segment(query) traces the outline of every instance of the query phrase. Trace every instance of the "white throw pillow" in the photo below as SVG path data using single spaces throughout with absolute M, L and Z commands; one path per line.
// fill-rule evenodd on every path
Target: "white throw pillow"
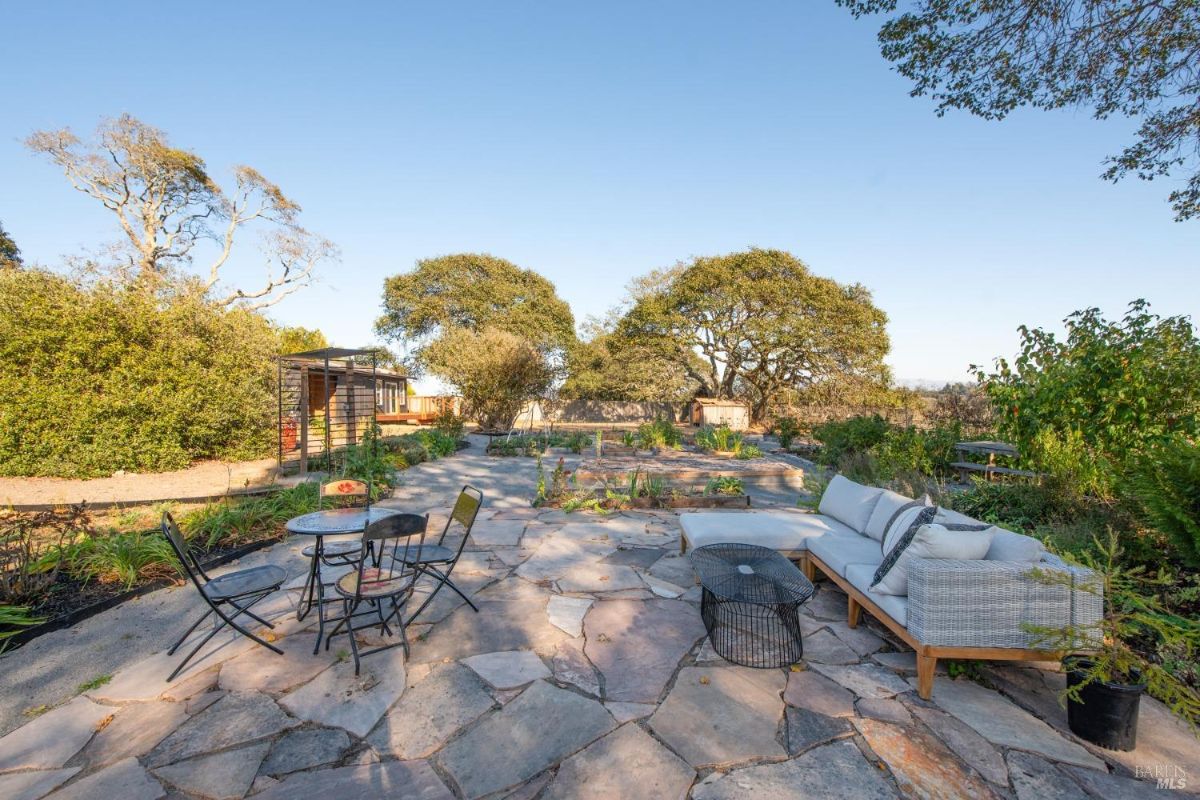
M 991 544 L 995 527 L 984 530 L 951 530 L 939 524 L 922 524 L 905 547 L 903 541 L 898 545 L 903 548 L 893 560 L 891 552 L 880 567 L 881 575 L 877 572 L 875 581 L 870 587 L 872 591 L 890 595 L 908 595 L 908 569 L 913 559 L 926 558 L 965 560 L 979 560 L 984 558 Z M 890 569 L 884 569 L 891 560 Z
M 1033 563 L 1041 561 L 1043 555 L 1046 551 L 1042 542 L 1029 536 L 1016 533 L 993 526 L 990 530 L 994 532 L 990 547 L 985 556 L 985 560 L 1010 562 Z
M 826 488 L 818 507 L 820 513 L 833 518 L 858 532 L 863 531 L 882 493 L 882 489 L 863 486 L 840 475 L 835 475 Z
M 905 505 L 914 501 L 909 498 L 892 491 L 884 489 L 862 533 L 877 541 L 882 542 L 887 531 L 888 525 L 893 515 Z
M 886 556 L 896 545 L 925 509 L 937 507 L 930 506 L 927 495 L 920 500 L 913 501 L 893 514 L 886 527 L 883 539 L 881 541 L 881 553 Z

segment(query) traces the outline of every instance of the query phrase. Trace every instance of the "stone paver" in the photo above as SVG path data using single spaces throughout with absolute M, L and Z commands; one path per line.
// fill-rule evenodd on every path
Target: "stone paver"
M 265 648 L 256 647 L 228 661 L 221 666 L 218 684 L 221 689 L 238 692 L 259 691 L 275 694 L 280 694 L 308 681 L 335 663 L 331 653 L 322 649 L 314 656 L 312 652 L 316 639 L 316 633 L 304 633 L 285 637 L 275 644 L 285 651 L 284 658 Z
M 258 646 L 246 637 L 235 633 L 222 633 L 213 638 L 189 663 L 186 669 L 172 682 L 166 680 L 189 650 L 186 643 L 173 657 L 161 652 L 117 672 L 109 682 L 88 692 L 87 696 L 100 702 L 117 703 L 152 700 L 161 696 L 165 699 L 179 699 L 179 694 L 169 695 L 171 691 L 207 670 Z M 206 626 L 201 626 L 202 631 L 207 632 Z M 283 658 L 277 654 L 271 654 L 277 658 Z
M 847 617 L 847 596 L 835 589 L 830 588 L 828 584 L 822 584 L 814 597 L 805 604 L 804 609 L 810 614 L 819 619 L 833 621 L 845 621 Z
M 149 752 L 186 720 L 188 715 L 184 703 L 157 701 L 148 703 L 134 704 L 117 710 L 111 722 L 99 731 L 73 762 L 84 766 L 89 770 L 133 756 L 141 756 Z
M 565 757 L 604 735 L 616 727 L 613 717 L 597 702 L 538 680 L 499 711 L 490 715 L 444 748 L 436 757 L 442 767 L 454 779 L 465 798 L 476 798 L 519 785 Z
M 70 768 L 5 774 L 0 774 L 0 796 L 8 800 L 38 800 L 79 772 L 81 768 L 74 767 Z
M 323 672 L 307 684 L 280 699 L 280 705 L 295 717 L 331 727 L 342 728 L 359 737 L 365 737 L 402 694 L 406 685 L 404 650 L 398 647 L 361 658 L 361 675 L 355 676 L 353 659 L 348 659 Z
M 546 613 L 551 624 L 573 637 L 582 636 L 583 620 L 594 601 L 586 598 L 579 598 L 554 595 L 547 602 Z
M 969 681 L 935 678 L 932 699 L 935 704 L 973 728 L 984 737 L 995 744 L 1027 751 L 1060 761 L 1096 769 L 1104 769 L 1103 763 L 1078 744 L 1068 741 L 1048 726 L 997 693 Z
M 47 796 L 51 800 L 98 800 L 102 798 L 120 798 L 120 800 L 157 800 L 166 794 L 160 783 L 156 780 L 141 766 L 135 758 L 128 758 L 113 764 L 71 783 Z
M 828 630 L 822 629 L 814 634 L 803 638 L 803 661 L 834 665 L 842 665 L 857 664 L 860 659 L 859 655 L 838 637 Z
M 405 800 L 453 800 L 453 795 L 426 761 L 386 761 L 368 765 L 352 766 L 294 774 L 254 796 L 257 800 L 327 800 L 332 797 L 341 800 L 379 800 L 383 798 L 401 798 Z
M 831 717 L 801 708 L 788 707 L 786 710 L 787 740 L 787 748 L 789 755 L 795 755 L 812 747 L 849 734 L 854 730 L 845 718 Z
M 913 713 L 951 750 L 961 759 L 991 782 L 999 786 L 1008 786 L 1008 771 L 1002 756 L 998 750 L 975 730 L 953 716 L 939 710 L 914 704 L 912 708 Z
M 644 798 L 683 799 L 695 778 L 695 772 L 682 760 L 634 724 L 627 724 L 595 742 L 563 762 L 549 788 L 543 796 L 547 800 L 640 800 Z
M 317 728 L 290 731 L 273 744 L 267 757 L 263 762 L 259 771 L 266 775 L 277 777 L 301 770 L 333 763 L 339 760 L 350 746 L 350 737 L 342 730 L 325 728 Z
M 389 753 L 400 759 L 424 758 L 439 748 L 452 736 L 493 707 L 494 701 L 484 684 L 473 671 L 456 663 L 435 665 L 426 677 L 409 687 L 367 739 L 377 751 Z
M 672 599 L 677 598 L 686 593 L 685 589 L 674 584 L 657 578 L 651 575 L 643 575 L 642 578 L 645 583 L 656 596 Z
M 270 737 L 296 724 L 267 696 L 255 693 L 228 695 L 203 712 L 187 721 L 153 750 L 146 762 L 153 767 L 164 766 L 195 756 Z
M 1115 775 L 1085 768 L 1067 765 L 1059 768 L 1072 776 L 1088 791 L 1096 797 L 1105 800 L 1179 800 L 1181 793 L 1164 788 L 1158 788 L 1155 779 L 1143 780 Z M 1192 782 L 1195 778 L 1196 768 L 1189 769 L 1184 764 L 1166 764 L 1159 768 L 1165 778 L 1186 779 L 1189 790 L 1193 787 Z
M 658 560 L 648 571 L 651 575 L 662 580 L 681 587 L 690 587 L 695 585 L 696 573 L 687 556 L 669 555 Z
M 690 667 L 681 670 L 670 693 L 648 722 L 653 731 L 695 767 L 735 764 L 754 758 L 782 757 L 787 754 L 777 741 L 777 734 L 785 706 L 779 696 L 785 682 L 782 672 L 729 667 Z
M 891 697 L 913 690 L 908 683 L 891 671 L 872 663 L 856 664 L 845 666 L 828 665 L 815 663 L 812 668 L 853 692 L 858 696 L 878 699 Z
M 474 670 L 483 680 L 498 689 L 511 689 L 519 687 L 541 678 L 548 677 L 551 673 L 535 652 L 524 650 L 511 651 L 482 654 L 463 659 L 462 663 Z
M 617 721 L 622 724 L 626 722 L 646 717 L 653 713 L 658 707 L 654 704 L 648 704 L 617 702 L 605 702 L 605 706 Z
M 884 639 L 869 630 L 862 624 L 855 628 L 851 628 L 843 622 L 829 622 L 828 627 L 835 635 L 849 646 L 860 656 L 867 656 L 881 649 L 885 644 Z
M 916 654 L 912 651 L 899 652 L 895 651 L 873 653 L 871 657 L 874 662 L 903 675 L 916 675 Z
M 1006 757 L 1013 786 L 1017 800 L 1043 800 L 1047 798 L 1056 798 L 1056 800 L 1090 800 L 1088 794 L 1073 780 L 1043 759 L 1033 755 L 1012 750 Z
M 714 773 L 693 789 L 692 800 L 744 800 L 751 797 L 766 800 L 810 800 L 814 798 L 853 798 L 857 800 L 888 800 L 899 796 L 876 767 L 872 766 L 851 741 L 833 743 L 816 748 L 793 760 L 734 770 L 726 774 Z
M 561 536 L 552 536 L 537 547 L 535 553 L 515 570 L 516 575 L 532 581 L 555 580 L 563 576 L 572 568 L 596 563 L 616 549 L 615 545 L 602 542 L 569 539 Z
M 493 520 L 477 521 L 471 530 L 471 540 L 474 545 L 483 547 L 496 546 L 518 546 L 527 521 L 518 519 L 510 520 L 491 519 Z
M 586 656 L 582 642 L 578 640 L 569 640 L 558 644 L 555 654 L 551 657 L 551 668 L 556 681 L 573 685 L 587 693 L 598 697 L 601 693 L 600 683 L 595 669 Z
M 413 663 L 453 660 L 484 653 L 528 649 L 547 655 L 552 653 L 557 643 L 570 637 L 549 622 L 545 611 L 546 601 L 544 594 L 542 599 L 526 599 L 478 602 L 478 613 L 465 606 L 460 607 L 442 622 L 434 626 L 424 640 L 412 644 L 411 650 Z
M 785 702 L 792 706 L 809 710 L 831 717 L 849 717 L 855 715 L 855 699 L 852 693 L 828 678 L 810 670 L 789 673 L 784 698 Z
M 648 569 L 657 561 L 664 556 L 664 551 L 658 548 L 632 547 L 621 546 L 614 552 L 605 557 L 602 562 L 608 564 L 636 567 L 643 569 Z
M 260 742 L 240 748 L 198 757 L 155 769 L 154 773 L 162 780 L 184 791 L 215 800 L 240 800 L 248 791 L 261 764 L 271 746 L 269 742 Z
M 589 659 L 605 677 L 605 699 L 629 702 L 656 702 L 681 659 L 705 633 L 704 626 L 695 608 L 679 601 L 665 600 L 645 601 L 612 600 L 598 603 L 587 615 L 584 625 L 587 642 L 585 651 Z
M 562 574 L 557 582 L 560 591 L 570 593 L 594 593 L 615 592 L 645 588 L 645 584 L 634 569 L 630 567 L 600 563 L 578 565 L 571 567 Z
M 962 766 L 942 744 L 926 733 L 872 719 L 856 719 L 854 724 L 869 746 L 888 765 L 903 794 L 935 800 L 954 800 L 965 796 L 979 800 L 997 797 L 985 781 Z
M 909 725 L 912 721 L 912 716 L 906 707 L 899 701 L 891 699 L 862 698 L 855 704 L 860 715 L 867 718 L 903 725 Z
M 95 703 L 84 697 L 79 697 L 64 705 L 49 711 L 0 739 L 0 771 L 24 769 L 51 769 L 61 767 L 87 744 L 101 722 L 114 713 L 116 709 Z

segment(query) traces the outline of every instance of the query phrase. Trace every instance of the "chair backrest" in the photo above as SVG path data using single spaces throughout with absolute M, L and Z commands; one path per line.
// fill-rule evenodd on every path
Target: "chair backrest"
M 181 565 L 184 572 L 207 600 L 207 596 L 203 591 L 203 585 L 201 581 L 207 582 L 209 578 L 189 548 L 185 539 L 172 516 L 169 512 L 164 511 L 161 524 L 163 533 Z
M 361 599 L 365 571 L 373 566 L 388 573 L 395 578 L 415 577 L 417 557 L 423 545 L 428 525 L 428 516 L 404 513 L 386 516 L 366 525 L 363 532 L 361 557 L 357 568 L 359 577 L 356 590 L 357 599 Z
M 320 486 L 319 499 L 319 506 L 323 506 L 326 498 L 335 498 L 345 501 L 352 501 L 342 505 L 357 505 L 363 502 L 368 509 L 370 505 L 370 488 L 365 482 L 355 479 L 344 478 L 325 483 Z
M 467 484 L 462 488 L 450 515 L 438 539 L 438 544 L 442 545 L 451 527 L 457 523 L 463 527 L 462 538 L 459 543 L 457 555 L 461 555 L 483 502 L 483 492 Z

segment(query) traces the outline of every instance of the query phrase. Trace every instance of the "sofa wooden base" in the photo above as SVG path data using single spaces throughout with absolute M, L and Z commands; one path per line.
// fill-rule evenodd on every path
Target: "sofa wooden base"
M 915 639 L 902 624 L 893 619 L 860 591 L 810 552 L 797 562 L 802 571 L 811 581 L 818 569 L 848 595 L 848 610 L 847 623 L 850 628 L 856 628 L 864 610 L 880 622 L 915 651 L 917 660 L 918 694 L 922 699 L 930 700 L 936 666 L 938 658 L 986 660 L 1031 661 L 1057 660 L 1061 658 L 1061 653 L 1039 650 L 1010 648 L 956 647 L 923 644 Z

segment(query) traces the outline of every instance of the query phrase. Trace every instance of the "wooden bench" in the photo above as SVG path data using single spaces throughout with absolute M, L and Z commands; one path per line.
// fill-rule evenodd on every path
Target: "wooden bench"
M 951 463 L 950 466 L 957 471 L 960 480 L 965 480 L 969 472 L 983 473 L 989 481 L 997 477 L 1011 477 L 1031 479 L 1035 479 L 1040 476 L 1037 472 L 981 463 L 961 461 Z

